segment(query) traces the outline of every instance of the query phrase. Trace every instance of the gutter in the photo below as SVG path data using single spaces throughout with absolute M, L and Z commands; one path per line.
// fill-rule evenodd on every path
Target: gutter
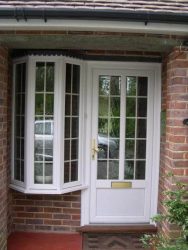
M 18 21 L 23 20 L 27 21 L 29 19 L 43 19 L 46 23 L 50 19 L 65 19 L 72 20 L 70 19 L 86 20 L 90 20 L 113 21 L 119 21 L 140 22 L 144 22 L 146 26 L 148 22 L 156 23 L 181 24 L 188 24 L 188 13 L 180 13 L 158 12 L 131 11 L 116 10 L 108 9 L 87 9 L 80 8 L 76 9 L 72 8 L 61 8 L 57 9 L 51 8 L 38 8 L 16 7 L 12 7 L 8 8 L 0 8 L 0 19 L 15 19 Z

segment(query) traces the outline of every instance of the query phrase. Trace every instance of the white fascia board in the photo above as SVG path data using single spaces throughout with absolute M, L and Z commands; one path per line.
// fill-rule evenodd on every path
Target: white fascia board
M 144 33 L 168 34 L 175 35 L 188 35 L 188 25 L 184 24 L 162 23 L 156 23 L 148 22 L 147 25 L 143 22 L 136 22 L 116 21 L 112 21 L 90 20 L 60 20 L 50 19 L 45 22 L 41 19 L 31 19 L 26 21 L 24 20 L 20 20 L 18 21 L 10 19 L 1 19 L 0 24 L 0 30 L 28 30 L 26 31 L 33 30 L 47 30 L 78 31 L 91 31 L 114 32 L 121 32 Z

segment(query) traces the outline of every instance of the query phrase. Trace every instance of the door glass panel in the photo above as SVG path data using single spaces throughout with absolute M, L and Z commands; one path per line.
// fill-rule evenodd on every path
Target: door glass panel
M 148 81 L 147 77 L 140 77 L 130 76 L 126 78 L 126 97 L 125 122 L 126 126 L 125 135 L 125 160 L 124 179 L 145 179 L 146 150 L 147 125 L 147 99 L 148 85 Z
M 119 179 L 119 149 L 120 127 L 120 96 L 121 78 L 118 76 L 99 76 L 99 86 L 98 109 L 98 146 L 99 150 L 98 155 L 98 160 L 97 179 Z

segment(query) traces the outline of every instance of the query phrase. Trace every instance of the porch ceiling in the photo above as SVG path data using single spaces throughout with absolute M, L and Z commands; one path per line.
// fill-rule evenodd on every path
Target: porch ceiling
M 90 50 L 110 50 L 117 51 L 115 50 L 135 51 L 158 52 L 162 53 L 170 51 L 173 47 L 181 45 L 186 38 L 187 37 L 162 35 L 142 34 L 119 33 L 89 32 L 65 32 L 59 33 L 54 31 L 48 32 L 33 32 L 31 31 L 27 32 L 21 31 L 17 32 L 0 32 L 0 43 L 6 44 L 9 48 L 16 49 L 67 49 Z

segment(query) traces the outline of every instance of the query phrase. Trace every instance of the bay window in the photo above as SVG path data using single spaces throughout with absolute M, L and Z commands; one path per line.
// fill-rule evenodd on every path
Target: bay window
M 84 188 L 82 175 L 82 145 L 80 139 L 82 135 L 82 129 L 81 122 L 83 118 L 83 102 L 82 91 L 83 87 L 82 78 L 82 73 L 83 65 L 79 60 L 75 60 L 61 56 L 57 57 L 51 56 L 30 56 L 23 59 L 14 61 L 13 102 L 13 108 L 12 149 L 12 175 L 11 186 L 15 189 L 27 193 L 63 193 Z

